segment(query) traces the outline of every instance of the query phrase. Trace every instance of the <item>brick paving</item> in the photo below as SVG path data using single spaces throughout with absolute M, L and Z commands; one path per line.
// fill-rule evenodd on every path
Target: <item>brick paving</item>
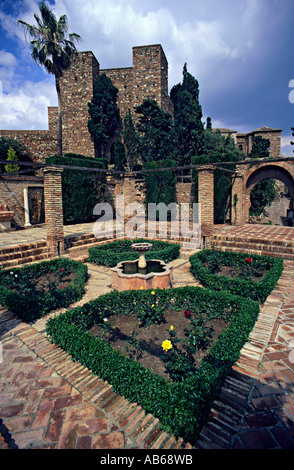
M 81 364 L 72 361 L 68 354 L 49 342 L 44 333 L 45 318 L 31 325 L 20 321 L 3 307 L 0 311 L 0 333 L 3 349 L 3 361 L 0 365 L 0 449 L 14 448 L 27 449 L 159 449 L 191 448 L 190 444 L 162 431 L 158 420 L 154 416 L 145 413 L 143 409 L 115 393 L 110 385 L 92 374 Z M 243 347 L 240 358 L 225 382 L 219 395 L 212 406 L 210 419 L 204 427 L 194 449 L 294 449 L 294 366 L 293 358 L 294 342 L 294 263 L 286 260 L 284 271 L 275 289 L 262 307 L 259 317 L 247 343 Z M 89 284 L 82 303 L 110 289 L 110 279 L 106 268 L 91 267 Z M 175 285 L 196 283 L 189 271 L 188 257 L 177 260 L 174 271 Z

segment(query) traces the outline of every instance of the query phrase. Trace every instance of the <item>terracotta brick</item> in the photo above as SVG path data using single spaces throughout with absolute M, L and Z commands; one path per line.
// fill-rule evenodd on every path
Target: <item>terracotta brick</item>
M 96 419 L 97 418 L 88 419 L 83 421 L 79 424 L 78 433 L 80 435 L 86 435 L 91 434 L 104 433 L 108 430 L 109 426 L 109 422 L 108 418 L 104 417 L 106 418 L 102 418 Z
M 121 432 L 112 432 L 112 433 L 97 435 L 99 436 L 93 436 L 92 439 L 92 448 L 95 449 L 123 449 L 125 445 L 124 436 L 125 435 Z

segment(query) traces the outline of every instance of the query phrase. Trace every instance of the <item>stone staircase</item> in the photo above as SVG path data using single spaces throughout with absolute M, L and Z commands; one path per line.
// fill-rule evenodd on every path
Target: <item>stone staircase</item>
M 47 251 L 46 241 L 38 241 L 33 243 L 14 245 L 0 248 L 0 264 L 2 269 L 15 267 L 19 267 L 23 265 L 31 263 L 48 259 L 53 256 Z
M 259 238 L 239 237 L 235 235 L 221 234 L 214 234 L 212 238 L 212 245 L 215 247 L 224 251 L 240 252 L 267 256 L 280 257 L 286 260 L 294 260 L 294 242 L 290 241 L 271 240 L 270 238 Z

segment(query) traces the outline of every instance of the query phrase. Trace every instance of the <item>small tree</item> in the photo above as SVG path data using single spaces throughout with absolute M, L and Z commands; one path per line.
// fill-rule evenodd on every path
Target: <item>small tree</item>
M 9 147 L 7 155 L 7 161 L 14 162 L 18 160 L 16 153 L 12 147 Z M 16 172 L 18 172 L 20 168 L 18 165 L 14 164 L 6 164 L 5 167 L 5 171 L 9 173 Z

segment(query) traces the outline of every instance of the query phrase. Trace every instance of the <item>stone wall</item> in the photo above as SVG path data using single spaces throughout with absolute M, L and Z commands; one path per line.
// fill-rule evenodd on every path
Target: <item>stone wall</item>
M 88 103 L 92 100 L 94 87 L 99 75 L 99 64 L 91 51 L 79 52 L 77 56 L 73 61 L 70 68 L 66 70 L 60 80 L 62 111 L 62 131 L 63 153 L 75 153 L 95 157 L 94 146 L 87 125 L 89 117 L 88 108 Z M 54 118 L 53 124 L 49 123 L 49 127 L 56 125 L 56 118 Z
M 172 113 L 172 104 L 168 94 L 168 63 L 161 45 L 151 45 L 145 46 L 133 47 L 133 67 L 106 69 L 100 70 L 99 63 L 91 51 L 80 52 L 72 62 L 71 67 L 65 72 L 60 80 L 62 111 L 62 129 L 63 153 L 75 153 L 95 157 L 94 145 L 87 127 L 89 117 L 88 104 L 92 100 L 94 88 L 100 73 L 105 72 L 119 90 L 118 103 L 122 120 L 123 120 L 129 108 L 133 113 L 134 107 L 142 103 L 145 98 L 155 99 L 160 107 L 166 111 Z M 35 162 L 44 163 L 46 158 L 57 153 L 58 149 L 58 107 L 48 107 L 48 124 L 49 130 L 1 130 L 1 135 L 22 141 L 26 146 L 29 154 Z
M 26 153 L 31 157 L 34 162 L 45 163 L 46 158 L 56 154 L 58 150 L 58 135 L 56 131 L 42 130 L 1 130 L 1 136 L 7 138 L 15 139 L 22 142 L 26 147 Z
M 279 157 L 281 152 L 281 135 L 282 129 L 273 129 L 265 126 L 255 130 L 249 133 L 238 133 L 236 136 L 237 144 L 242 150 L 247 157 L 251 153 L 254 137 L 261 136 L 262 138 L 270 140 L 270 156 L 275 157 Z
M 268 178 L 273 178 L 284 183 L 288 188 L 292 202 L 294 199 L 294 167 L 292 162 L 268 162 L 266 163 L 261 163 L 257 165 L 243 164 L 236 165 L 237 174 L 233 177 L 232 196 L 232 223 L 235 225 L 241 225 L 249 223 L 249 210 L 251 205 L 250 194 L 256 183 Z
M 94 88 L 100 73 L 105 73 L 112 81 L 113 85 L 117 87 L 119 92 L 118 103 L 122 122 L 129 108 L 133 112 L 134 108 L 148 98 L 156 100 L 159 106 L 166 111 L 172 113 L 172 103 L 168 94 L 168 64 L 161 45 L 133 47 L 133 66 L 124 68 L 101 69 L 97 60 L 91 51 L 79 52 L 71 66 L 64 74 L 60 81 L 63 123 L 63 153 L 72 152 L 95 157 L 94 146 L 87 127 L 89 117 L 88 104 L 92 99 Z M 57 108 L 51 107 L 48 109 L 49 123 L 49 129 L 54 131 L 58 130 L 58 119 Z
M 24 227 L 26 223 L 25 210 L 34 209 L 39 213 L 40 218 L 36 223 L 42 223 L 42 207 L 43 201 L 39 199 L 40 206 L 36 207 L 35 203 L 33 202 L 34 196 L 30 194 L 30 189 L 33 190 L 38 188 L 43 192 L 43 177 L 25 176 L 2 176 L 0 179 L 0 201 L 4 203 L 8 210 L 16 212 L 11 222 L 11 228 Z M 36 220 L 37 214 L 34 213 L 32 218 L 29 223 L 34 223 Z M 25 201 L 26 195 L 26 190 L 28 195 L 28 202 Z

